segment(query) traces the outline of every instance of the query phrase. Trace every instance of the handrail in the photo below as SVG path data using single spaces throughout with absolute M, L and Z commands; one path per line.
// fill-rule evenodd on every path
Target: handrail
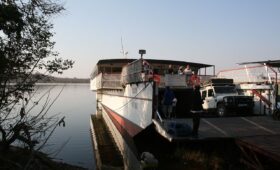
M 261 94 L 256 90 L 254 89 L 252 90 L 253 94 L 257 95 L 260 99 L 262 101 L 270 107 L 272 103 Z
M 161 123 L 163 122 L 163 121 L 162 117 L 161 117 L 159 112 L 158 111 L 157 109 L 156 112 L 156 113 Z

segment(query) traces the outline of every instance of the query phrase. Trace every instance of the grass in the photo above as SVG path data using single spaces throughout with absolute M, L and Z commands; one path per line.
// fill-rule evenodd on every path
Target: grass
M 209 140 L 210 141 L 194 141 L 186 143 L 180 143 L 172 149 L 165 153 L 163 152 L 157 155 L 157 157 L 159 160 L 159 165 L 158 169 L 169 170 L 167 169 L 178 170 L 189 170 L 187 169 L 194 170 L 192 169 L 201 170 L 225 170 L 223 169 L 237 170 L 248 169 L 240 161 L 240 151 L 236 146 L 233 141 L 229 140 L 222 141 L 214 140 L 213 141 Z

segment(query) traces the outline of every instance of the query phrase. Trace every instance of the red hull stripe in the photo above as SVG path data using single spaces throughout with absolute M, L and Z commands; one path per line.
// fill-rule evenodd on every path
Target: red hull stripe
M 152 99 L 145 98 L 133 97 L 126 96 L 114 94 L 106 93 L 99 92 L 98 94 L 106 95 L 111 96 L 115 96 L 125 98 L 134 99 L 148 101 L 152 101 Z
M 121 116 L 115 112 L 104 105 L 102 105 L 106 112 L 115 124 L 115 122 L 116 122 L 126 130 L 131 137 L 133 137 L 141 131 L 144 129 L 140 127 L 134 123 L 127 119 Z

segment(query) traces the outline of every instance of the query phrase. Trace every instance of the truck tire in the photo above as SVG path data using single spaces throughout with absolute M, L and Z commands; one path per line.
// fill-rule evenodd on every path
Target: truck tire
M 248 108 L 250 109 L 247 109 L 245 114 L 250 116 L 254 115 L 254 111 L 253 108 Z
M 222 117 L 226 115 L 226 110 L 225 106 L 221 103 L 219 104 L 218 104 L 217 108 L 217 112 L 218 116 Z

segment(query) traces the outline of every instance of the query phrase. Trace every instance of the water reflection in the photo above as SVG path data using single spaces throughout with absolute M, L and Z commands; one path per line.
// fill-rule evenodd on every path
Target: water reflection
M 52 153 L 52 155 L 55 159 L 71 164 L 82 166 L 91 169 L 93 168 L 93 154 L 91 142 L 90 131 L 90 114 L 95 113 L 95 94 L 89 90 L 89 84 L 69 84 L 64 86 L 62 85 L 57 85 L 52 89 L 50 95 L 53 100 L 59 93 L 62 88 L 64 88 L 61 94 L 57 100 L 48 112 L 48 116 L 60 113 L 60 117 L 65 116 L 65 127 L 61 126 L 57 128 L 55 132 L 50 139 L 47 144 L 47 146 L 44 150 L 49 153 Z M 52 87 L 54 85 L 38 85 L 37 88 L 38 95 L 42 94 Z

